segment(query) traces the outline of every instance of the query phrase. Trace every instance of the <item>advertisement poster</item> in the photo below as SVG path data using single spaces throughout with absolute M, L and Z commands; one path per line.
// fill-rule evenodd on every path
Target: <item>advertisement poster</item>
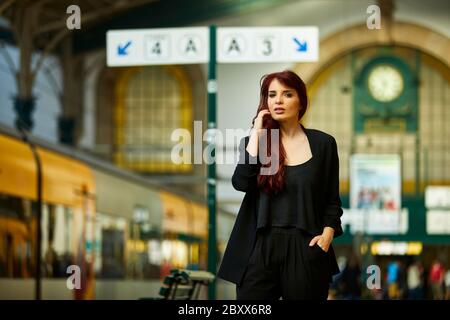
M 398 212 L 401 208 L 401 163 L 400 156 L 395 154 L 388 154 L 384 155 L 374 154 L 355 154 L 351 156 L 350 165 L 350 207 L 353 209 L 376 211 L 389 211 Z

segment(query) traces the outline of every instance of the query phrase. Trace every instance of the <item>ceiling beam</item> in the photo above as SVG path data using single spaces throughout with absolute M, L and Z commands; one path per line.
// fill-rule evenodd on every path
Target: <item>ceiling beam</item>
M 162 1 L 157 1 L 148 5 L 122 13 L 111 19 L 105 20 L 96 25 L 87 32 L 83 32 L 74 34 L 74 46 L 75 54 L 106 47 L 106 34 L 107 30 L 127 29 L 150 28 L 163 28 L 187 26 L 204 21 L 210 20 L 225 16 L 248 12 L 254 10 L 262 10 L 267 8 L 285 3 L 296 1 L 297 0 L 257 0 L 259 1 L 245 0 L 226 1 L 220 0 L 199 0 L 193 1 L 180 0 Z
M 100 9 L 92 10 L 81 14 L 81 20 L 82 24 L 89 23 L 93 21 L 97 21 L 100 19 L 121 11 L 125 11 L 142 5 L 151 3 L 156 0 L 136 0 L 132 2 L 119 2 L 114 5 L 106 6 Z M 66 27 L 66 17 L 47 23 L 34 32 L 37 35 L 49 32 L 54 32 L 58 30 Z
M 6 11 L 13 3 L 17 1 L 18 0 L 8 0 L 6 1 L 1 4 L 0 5 L 0 16 L 2 16 L 4 11 Z

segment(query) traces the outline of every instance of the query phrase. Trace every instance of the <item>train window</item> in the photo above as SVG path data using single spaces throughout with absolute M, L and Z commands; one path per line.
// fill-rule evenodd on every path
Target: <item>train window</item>
M 124 274 L 124 234 L 123 230 L 111 229 L 102 229 L 102 241 L 101 245 L 102 255 L 102 263 L 101 276 L 105 278 L 123 278 Z
M 36 225 L 37 203 L 31 200 L 0 193 L 0 277 L 30 278 L 34 276 L 36 261 Z M 74 209 L 59 205 L 43 203 L 42 208 L 41 231 L 42 277 L 67 277 L 67 268 L 71 265 L 79 263 L 81 249 L 80 242 L 82 238 L 83 214 L 76 214 Z M 74 215 L 79 217 L 74 219 Z
M 204 264 L 201 260 L 201 256 L 205 255 L 200 238 L 168 234 L 163 235 L 159 228 L 148 223 L 147 219 L 134 219 L 128 220 L 97 212 L 95 228 L 95 273 L 98 278 L 118 278 L 141 279 L 160 279 L 169 273 L 171 268 L 183 268 L 198 269 Z
M 125 243 L 127 223 L 125 219 L 113 217 L 106 214 L 97 213 L 96 217 L 95 232 L 95 253 L 96 255 L 94 269 L 98 278 L 124 278 L 126 273 L 125 256 Z
M 45 276 L 55 278 L 66 277 L 66 273 L 67 269 L 70 265 L 75 264 L 76 249 L 72 246 L 71 242 L 75 240 L 72 239 L 73 219 L 72 220 L 73 210 L 61 205 L 54 205 L 50 204 L 44 206 L 42 224 L 42 238 L 43 270 Z
M 34 265 L 31 242 L 33 234 L 33 230 L 32 208 L 31 201 L 10 195 L 0 194 L 0 277 L 33 277 Z
M 202 258 L 206 257 L 206 252 L 203 248 L 203 242 L 201 238 L 180 234 L 166 233 L 162 242 L 161 255 L 162 260 L 161 265 L 161 275 L 162 277 L 169 274 L 171 268 L 179 268 L 195 270 L 206 268 L 206 264 Z
M 6 217 L 14 218 L 17 219 L 22 220 L 26 218 L 26 214 L 24 206 L 25 206 L 24 201 L 22 198 L 11 196 L 4 194 L 0 194 L 0 215 Z
M 161 275 L 161 242 L 162 238 L 160 229 L 148 223 L 148 214 L 140 215 L 135 215 L 134 219 L 131 221 L 129 229 L 129 235 L 126 248 L 127 250 L 127 277 L 135 279 L 159 279 Z

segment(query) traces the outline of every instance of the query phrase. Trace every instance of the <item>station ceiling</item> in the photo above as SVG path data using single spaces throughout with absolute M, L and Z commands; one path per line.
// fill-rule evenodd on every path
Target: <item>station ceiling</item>
M 73 39 L 73 50 L 75 54 L 82 53 L 100 48 L 106 47 L 106 31 L 117 29 L 154 28 L 189 26 L 200 24 L 204 21 L 261 10 L 294 1 L 292 0 L 2 0 L 0 4 L 0 16 L 6 20 L 11 25 L 23 23 L 24 19 L 37 19 L 39 26 L 32 31 L 37 34 L 35 48 L 43 48 L 59 32 L 66 27 L 66 21 L 69 15 L 66 11 L 70 5 L 79 5 L 81 13 L 81 30 L 72 30 L 70 35 Z M 8 26 L 0 26 L 0 37 L 10 43 L 15 43 L 20 36 L 14 34 Z

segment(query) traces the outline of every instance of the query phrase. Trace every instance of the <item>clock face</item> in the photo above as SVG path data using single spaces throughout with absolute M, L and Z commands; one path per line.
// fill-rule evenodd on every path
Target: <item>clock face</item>
M 403 78 L 400 72 L 394 67 L 390 65 L 386 64 L 382 64 L 375 67 L 370 71 L 368 78 L 368 87 L 370 92 L 374 99 L 383 102 L 389 102 L 395 99 L 400 96 L 402 92 L 404 87 L 404 83 Z

